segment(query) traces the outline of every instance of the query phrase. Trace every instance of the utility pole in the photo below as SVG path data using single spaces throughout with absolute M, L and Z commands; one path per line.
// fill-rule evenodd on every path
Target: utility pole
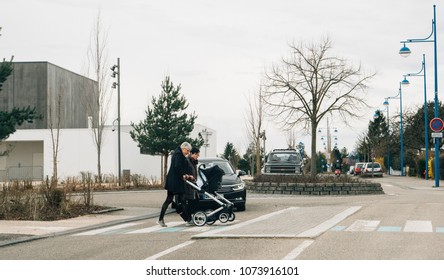
M 120 187 L 122 182 L 121 177 L 121 128 L 120 124 L 121 120 L 120 115 L 120 86 L 121 88 L 120 81 L 120 58 L 117 58 L 117 65 L 112 66 L 111 69 L 113 71 L 111 75 L 114 79 L 117 75 L 117 82 L 113 82 L 112 88 L 116 88 L 117 86 L 117 102 L 118 106 L 117 107 L 118 115 L 117 119 L 118 127 L 118 183 Z

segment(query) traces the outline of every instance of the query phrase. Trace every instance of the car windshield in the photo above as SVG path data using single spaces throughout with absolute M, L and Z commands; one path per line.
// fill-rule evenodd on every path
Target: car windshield
M 208 161 L 201 161 L 200 163 L 205 165 L 205 168 L 207 168 L 211 167 L 215 165 L 219 166 L 225 173 L 226 174 L 233 174 L 235 173 L 232 168 L 230 164 L 228 162 L 224 161 L 216 161 L 212 162 Z
M 299 154 L 295 153 L 271 153 L 267 161 L 270 162 L 296 162 L 300 161 L 300 158 Z

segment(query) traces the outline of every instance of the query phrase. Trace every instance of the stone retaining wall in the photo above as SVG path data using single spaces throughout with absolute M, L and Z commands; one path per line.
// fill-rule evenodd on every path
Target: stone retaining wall
M 274 194 L 303 195 L 357 195 L 380 194 L 385 194 L 380 183 L 376 183 L 364 181 L 352 183 L 286 183 L 264 182 L 258 182 L 246 181 L 247 188 L 253 193 Z

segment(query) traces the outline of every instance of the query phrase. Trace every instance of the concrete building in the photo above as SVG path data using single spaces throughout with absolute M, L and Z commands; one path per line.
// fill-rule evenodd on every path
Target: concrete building
M 47 177 L 51 178 L 53 171 L 53 148 L 50 128 L 51 122 L 55 124 L 55 119 L 51 119 L 50 109 L 57 103 L 57 96 L 62 95 L 62 111 L 58 158 L 58 177 L 63 180 L 64 178 L 79 176 L 81 172 L 90 172 L 97 175 L 97 156 L 96 147 L 94 143 L 92 129 L 88 127 L 88 114 L 82 96 L 86 93 L 93 97 L 96 82 L 87 78 L 46 62 L 25 63 L 14 63 L 14 72 L 3 85 L 3 89 L 0 93 L 0 110 L 10 110 L 14 107 L 35 106 L 43 118 L 31 124 L 24 124 L 6 140 L 0 143 L 0 181 L 5 181 L 17 179 L 26 179 L 41 180 Z M 160 178 L 161 170 L 161 157 L 140 154 L 140 150 L 132 139 L 129 133 L 132 127 L 128 125 L 121 125 L 121 168 L 132 174 L 138 174 L 150 178 Z M 111 125 L 104 128 L 101 162 L 102 174 L 118 176 L 118 165 L 117 132 Z M 216 132 L 202 125 L 196 124 L 190 136 L 196 138 L 200 132 L 206 141 L 200 156 L 216 156 Z
M 32 123 L 25 123 L 19 129 L 45 129 L 50 128 L 50 125 L 56 123 L 56 117 L 55 110 L 58 105 L 58 100 L 60 100 L 61 116 L 61 121 L 60 128 L 88 128 L 88 117 L 93 113 L 88 113 L 86 103 L 90 103 L 95 94 L 97 86 L 97 82 L 47 62 L 14 62 L 12 73 L 5 82 L 0 93 L 0 110 L 5 111 L 9 111 L 14 107 L 36 107 L 37 113 L 41 114 L 43 118 Z

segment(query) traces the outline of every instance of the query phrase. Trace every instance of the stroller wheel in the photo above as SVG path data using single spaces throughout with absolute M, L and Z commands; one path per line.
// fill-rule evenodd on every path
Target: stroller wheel
M 207 221 L 206 224 L 210 225 L 214 224 L 216 220 L 214 216 L 213 214 L 213 216 L 209 216 L 210 213 L 214 211 L 212 209 L 208 209 L 204 211 L 206 212 L 205 213 L 207 217 Z
M 228 220 L 229 221 L 231 222 L 235 220 L 235 214 L 234 213 L 230 213 Z
M 192 218 L 195 225 L 197 226 L 201 226 L 205 225 L 207 221 L 207 217 L 205 213 L 201 211 L 197 211 Z
M 219 216 L 219 221 L 222 223 L 224 223 L 228 222 L 229 218 L 229 214 L 227 213 L 221 213 Z

